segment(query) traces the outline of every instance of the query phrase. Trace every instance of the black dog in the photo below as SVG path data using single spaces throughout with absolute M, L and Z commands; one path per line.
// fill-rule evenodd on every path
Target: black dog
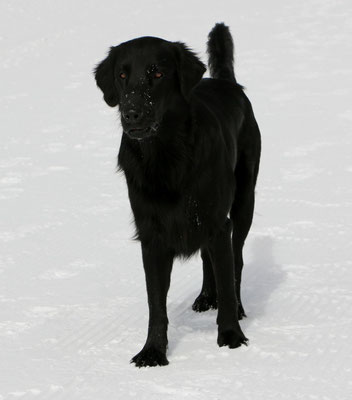
M 204 279 L 201 291 L 193 305 L 195 311 L 205 311 L 211 308 L 218 308 L 218 345 L 235 348 L 247 342 L 238 322 L 245 315 L 240 296 L 241 275 L 243 264 L 242 249 L 252 221 L 254 204 L 254 192 L 259 165 L 261 147 L 260 134 L 250 103 L 234 76 L 233 63 L 233 42 L 228 28 L 223 24 L 217 24 L 209 34 L 208 49 L 211 79 L 201 79 L 206 67 L 183 43 L 175 43 L 152 37 L 142 37 L 111 48 L 107 57 L 95 69 L 96 82 L 104 94 L 104 99 L 110 107 L 119 106 L 123 130 L 118 162 L 126 177 L 130 201 L 135 220 L 136 234 L 141 243 L 149 306 L 149 328 L 145 347 L 131 360 L 138 366 L 166 365 L 167 331 L 168 323 L 166 301 L 174 257 L 189 257 L 200 249 L 203 262 Z

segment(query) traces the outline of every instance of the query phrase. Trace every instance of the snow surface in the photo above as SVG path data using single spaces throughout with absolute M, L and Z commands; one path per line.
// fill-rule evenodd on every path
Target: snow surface
M 113 399 L 346 399 L 352 398 L 351 332 L 352 328 L 352 267 L 351 263 L 352 207 L 351 108 L 352 2 L 347 0 L 247 1 L 125 1 L 114 0 L 38 1 L 2 0 L 0 4 L 0 102 L 1 106 L 0 177 L 0 399 L 108 400 Z M 138 369 L 128 362 L 145 342 L 147 325 L 147 303 L 139 245 L 132 241 L 131 214 L 123 175 L 114 173 L 121 132 L 115 110 L 106 107 L 92 77 L 93 66 L 104 57 L 109 46 L 146 34 L 186 42 L 205 59 L 205 41 L 210 28 L 221 20 L 230 25 L 236 45 L 236 76 L 247 88 L 263 135 L 263 157 L 257 191 L 255 221 L 246 245 L 243 301 L 249 317 L 240 323 L 251 344 L 236 350 L 216 347 L 216 311 L 196 315 L 190 308 L 201 287 L 201 266 L 199 256 L 186 263 L 175 262 L 169 299 L 169 367 Z

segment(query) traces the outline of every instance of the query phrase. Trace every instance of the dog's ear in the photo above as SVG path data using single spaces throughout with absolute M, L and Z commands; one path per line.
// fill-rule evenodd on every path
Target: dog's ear
M 206 70 L 205 66 L 195 54 L 183 43 L 179 42 L 175 42 L 176 54 L 177 70 L 181 88 L 181 92 L 186 99 L 188 99 L 191 91 L 194 86 L 200 81 L 203 75 Z
M 107 104 L 111 107 L 115 107 L 119 102 L 119 95 L 115 84 L 114 69 L 115 62 L 116 58 L 117 48 L 115 47 L 111 47 L 107 57 L 97 65 L 94 71 L 96 81 L 97 85 L 102 91 L 104 95 L 104 99 Z

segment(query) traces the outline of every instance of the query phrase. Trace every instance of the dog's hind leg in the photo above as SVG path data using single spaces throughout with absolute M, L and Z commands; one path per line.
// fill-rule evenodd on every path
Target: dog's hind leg
M 234 226 L 232 238 L 232 244 L 235 262 L 235 279 L 236 293 L 238 304 L 238 317 L 241 319 L 246 316 L 242 303 L 241 296 L 241 284 L 243 264 L 243 249 L 244 243 L 252 223 L 254 208 L 254 193 L 256 176 L 256 172 L 247 167 L 244 162 L 240 161 L 235 171 L 236 183 L 236 190 L 234 202 L 230 212 L 230 216 Z
M 213 270 L 212 263 L 210 255 L 208 248 L 201 248 L 201 256 L 203 263 L 203 283 L 201 291 L 199 295 L 195 300 L 192 307 L 193 311 L 201 312 L 206 311 L 210 309 L 217 309 L 217 300 L 215 280 Z
M 238 321 L 238 305 L 235 292 L 234 265 L 234 260 L 231 240 L 232 222 L 228 218 L 224 226 L 209 242 L 209 247 L 212 260 L 217 291 L 218 309 L 217 323 L 218 325 L 218 339 L 217 341 L 219 346 L 228 346 L 232 348 L 238 347 L 242 344 L 246 344 L 247 340 L 242 331 Z

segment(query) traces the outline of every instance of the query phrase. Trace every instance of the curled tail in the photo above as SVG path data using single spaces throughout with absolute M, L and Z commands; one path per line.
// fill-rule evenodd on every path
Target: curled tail
M 208 37 L 207 50 L 209 58 L 208 63 L 211 78 L 232 80 L 232 81 L 236 82 L 234 71 L 234 46 L 232 37 L 228 27 L 222 23 L 217 23 L 211 31 Z

